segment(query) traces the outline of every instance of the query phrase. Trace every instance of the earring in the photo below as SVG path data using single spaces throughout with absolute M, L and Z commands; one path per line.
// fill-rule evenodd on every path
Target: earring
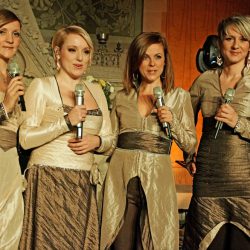
M 219 67 L 223 64 L 223 60 L 221 56 L 222 55 L 218 55 L 216 58 L 216 62 Z
M 133 83 L 138 90 L 139 87 L 139 80 L 138 82 L 139 77 L 138 73 L 133 73 L 132 77 L 133 75 Z
M 250 67 L 250 52 L 249 50 L 247 61 L 246 67 L 249 69 Z
M 60 62 L 60 56 L 58 56 L 60 55 L 56 56 L 56 70 L 59 71 L 61 66 L 59 60 Z
M 219 54 L 216 58 L 216 62 L 218 66 L 221 66 L 223 64 L 223 60 L 221 56 Z

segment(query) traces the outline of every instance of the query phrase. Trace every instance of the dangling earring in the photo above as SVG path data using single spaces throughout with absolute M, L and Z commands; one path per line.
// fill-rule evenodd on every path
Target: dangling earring
M 139 81 L 139 76 L 137 72 L 135 73 L 133 73 L 133 83 L 138 90 L 139 87 L 139 83 L 138 79 Z
M 216 62 L 219 67 L 223 64 L 223 60 L 221 56 L 222 55 L 218 55 L 216 58 Z
M 249 51 L 247 60 L 247 64 L 246 65 L 247 69 L 250 69 L 250 51 Z
M 59 60 L 60 62 L 60 57 L 58 54 L 56 57 L 56 70 L 59 71 L 61 66 Z

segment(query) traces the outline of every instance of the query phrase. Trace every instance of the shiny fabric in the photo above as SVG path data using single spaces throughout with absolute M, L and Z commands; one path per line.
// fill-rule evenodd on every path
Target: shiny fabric
M 0 122 L 0 249 L 7 250 L 13 250 L 18 249 L 19 239 L 20 241 L 23 219 L 23 200 L 22 196 L 23 186 L 23 180 L 21 175 L 17 152 L 15 145 L 16 145 L 16 132 L 18 124 L 22 121 L 22 116 L 20 108 L 16 105 L 14 112 L 10 115 L 10 119 Z M 0 91 L 0 103 L 4 97 L 4 93 Z
M 191 98 L 196 118 L 200 107 L 204 118 L 203 127 L 203 131 L 197 155 L 197 171 L 194 177 L 193 190 L 193 195 L 188 212 L 183 245 L 183 249 L 188 250 L 200 250 L 207 249 L 222 226 L 226 223 L 231 223 L 238 227 L 242 233 L 250 237 L 250 229 L 249 225 L 250 213 L 250 126 L 250 71 L 245 68 L 242 79 L 237 84 L 234 98 L 231 104 L 239 115 L 241 124 L 240 128 L 235 134 L 233 129 L 224 124 L 216 139 L 214 139 L 215 131 L 214 127 L 215 125 L 214 116 L 218 108 L 222 102 L 222 95 L 220 89 L 219 78 L 220 70 L 214 70 L 205 72 L 195 81 L 190 90 Z
M 138 149 L 140 150 L 144 150 L 152 153 L 165 154 L 169 154 L 171 150 L 172 141 L 169 139 L 154 135 L 149 133 L 139 132 L 124 132 L 126 133 L 119 134 L 118 139 L 117 146 L 118 148 L 134 150 Z
M 39 214 L 41 221 L 36 221 L 36 216 L 33 216 L 29 223 L 24 225 L 24 232 L 21 239 L 20 249 L 28 249 L 37 243 L 34 234 L 39 231 L 38 245 L 51 245 L 56 244 L 56 249 L 69 249 L 69 245 L 74 249 L 74 235 L 79 231 L 78 239 L 82 238 L 82 245 L 77 249 L 91 249 L 88 242 L 93 240 L 89 236 L 91 232 L 87 232 L 88 228 L 92 228 L 87 224 L 93 222 L 84 220 L 80 221 L 77 215 L 79 209 L 90 210 L 87 215 L 96 214 L 95 219 L 95 224 L 98 220 L 96 206 L 92 206 L 93 202 L 90 203 L 85 194 L 84 187 L 80 185 L 81 181 L 81 175 L 89 175 L 89 181 L 98 182 L 98 175 L 94 155 L 94 151 L 81 155 L 76 155 L 68 146 L 68 139 L 76 136 L 74 131 L 69 131 L 68 127 L 63 117 L 67 112 L 63 105 L 55 77 L 46 77 L 44 78 L 34 79 L 31 83 L 25 95 L 27 110 L 27 119 L 25 119 L 20 129 L 20 139 L 21 143 L 24 148 L 30 148 L 35 147 L 32 152 L 27 171 L 28 181 L 27 191 L 30 195 L 25 194 L 25 218 L 29 217 L 29 214 Z M 110 147 L 112 142 L 111 130 L 111 126 L 107 104 L 104 94 L 100 86 L 89 82 L 85 82 L 85 87 L 89 89 L 96 101 L 101 112 L 97 114 L 87 114 L 86 120 L 83 124 L 83 134 L 92 134 L 99 135 L 102 140 L 102 144 L 96 151 L 101 152 L 107 151 Z M 70 218 L 72 227 L 77 227 L 73 230 L 68 230 L 68 220 L 57 220 L 61 223 L 60 227 L 50 227 L 51 223 L 46 218 L 52 216 L 35 204 L 42 204 L 42 197 L 50 200 L 49 202 L 53 203 L 54 211 L 58 217 L 63 216 Z M 60 168 L 58 174 L 63 176 L 62 182 L 66 183 L 62 186 L 57 180 L 56 175 L 51 177 L 50 184 L 47 189 L 40 189 L 40 182 L 43 183 L 49 176 L 38 166 L 46 166 L 50 168 Z M 67 190 L 67 185 L 72 184 L 76 187 L 77 195 L 71 198 L 71 190 Z M 99 232 L 95 230 L 95 241 L 93 244 L 93 249 L 97 249 L 99 245 Z M 56 203 L 60 192 L 61 187 L 65 195 L 63 196 L 57 211 Z M 76 179 L 70 174 L 77 170 L 80 174 Z M 68 207 L 72 202 L 77 204 L 69 211 Z M 47 234 L 52 236 L 47 243 Z M 67 244 L 59 240 L 62 236 Z M 60 190 L 57 192 L 51 192 L 50 189 Z M 38 231 L 41 227 L 47 230 Z M 45 175 L 40 179 L 40 173 Z M 76 213 L 72 219 L 71 215 L 72 213 Z M 94 189 L 90 185 L 89 190 Z M 84 237 L 88 237 L 87 241 Z
M 101 235 L 101 249 L 109 249 L 123 224 L 126 204 L 126 199 L 127 185 L 130 179 L 137 176 L 140 178 L 141 184 L 146 197 L 147 205 L 147 210 L 144 218 L 141 218 L 140 223 L 142 243 L 144 249 L 174 250 L 178 249 L 178 222 L 177 203 L 175 185 L 173 176 L 170 156 L 167 154 L 158 154 L 140 150 L 133 150 L 116 148 L 116 140 L 113 145 L 115 149 L 111 159 L 105 182 Z M 133 89 L 128 96 L 123 90 L 117 93 L 114 103 L 114 107 L 111 114 L 111 119 L 113 127 L 113 131 L 117 139 L 119 134 L 126 132 L 143 132 L 152 134 L 167 138 L 166 132 L 162 130 L 156 114 L 152 113 L 146 117 L 142 117 L 139 112 L 137 106 L 137 92 Z M 182 149 L 190 153 L 194 153 L 196 144 L 196 136 L 192 110 L 189 93 L 179 88 L 178 88 L 168 93 L 164 98 L 166 105 L 171 108 L 174 118 L 171 127 L 173 138 Z
M 28 172 L 28 179 L 33 185 L 29 184 L 25 192 L 25 207 L 28 207 L 25 211 L 24 223 L 22 236 L 20 244 L 20 249 L 56 249 L 67 250 L 69 249 L 80 250 L 84 249 L 89 250 L 99 250 L 99 228 L 97 210 L 97 205 L 94 186 L 90 184 L 90 172 L 83 170 L 64 169 L 59 167 L 55 168 L 47 166 L 37 165 L 33 165 Z M 56 199 L 52 198 L 56 195 Z

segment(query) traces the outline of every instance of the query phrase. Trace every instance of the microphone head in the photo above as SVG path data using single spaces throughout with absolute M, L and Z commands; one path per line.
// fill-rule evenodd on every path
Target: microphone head
M 18 64 L 19 63 L 14 62 L 10 62 L 8 65 L 7 69 L 9 77 L 12 78 L 13 78 L 20 75 L 20 68 Z
M 75 90 L 75 96 L 83 97 L 84 95 L 84 85 L 82 83 L 78 83 L 77 85 L 76 83 Z
M 235 89 L 231 88 L 228 88 L 225 93 L 224 96 L 224 102 L 227 103 L 231 103 L 234 97 L 235 93 Z
M 158 87 L 154 87 L 153 90 L 154 97 L 157 98 L 157 99 L 162 97 L 163 95 L 163 91 L 161 87 L 157 86 Z

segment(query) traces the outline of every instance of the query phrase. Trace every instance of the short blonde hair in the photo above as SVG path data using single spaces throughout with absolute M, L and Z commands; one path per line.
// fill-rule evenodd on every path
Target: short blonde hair
M 75 34 L 79 35 L 85 40 L 88 45 L 90 49 L 90 63 L 91 61 L 93 56 L 94 48 L 93 43 L 90 36 L 87 32 L 87 31 L 82 28 L 82 27 L 75 25 L 69 25 L 71 26 L 64 27 L 56 31 L 56 32 L 53 37 L 52 42 L 52 48 L 55 54 L 55 48 L 58 47 L 61 49 L 67 36 L 70 34 Z
M 220 41 L 224 41 L 223 40 L 227 34 L 227 30 L 229 26 L 234 26 L 244 38 L 250 41 L 250 16 L 248 15 L 234 15 L 236 16 L 231 16 L 221 21 L 218 26 L 217 30 Z

